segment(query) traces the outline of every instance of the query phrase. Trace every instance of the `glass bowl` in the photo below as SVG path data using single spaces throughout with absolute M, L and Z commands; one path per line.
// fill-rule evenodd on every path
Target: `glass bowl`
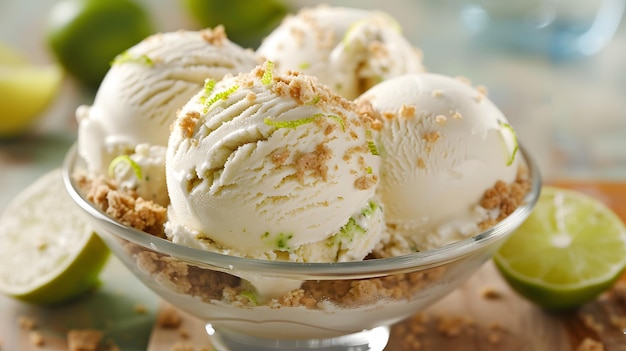
M 530 171 L 531 187 L 522 204 L 510 215 L 493 227 L 475 236 L 434 249 L 397 257 L 338 263 L 301 263 L 269 261 L 236 257 L 185 247 L 118 223 L 85 199 L 72 178 L 72 173 L 84 166 L 74 147 L 69 150 L 64 162 L 64 181 L 71 196 L 81 209 L 88 215 L 96 230 L 112 251 L 139 279 L 170 304 L 205 321 L 211 342 L 219 350 L 333 350 L 370 351 L 383 350 L 389 338 L 389 327 L 439 300 L 460 285 L 486 262 L 508 235 L 526 219 L 537 201 L 541 186 L 540 176 L 536 166 L 527 153 L 521 150 Z M 280 295 L 264 299 L 257 294 L 261 291 L 283 291 Z

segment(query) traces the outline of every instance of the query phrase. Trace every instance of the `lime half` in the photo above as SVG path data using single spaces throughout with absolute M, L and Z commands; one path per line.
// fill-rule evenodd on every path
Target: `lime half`
M 573 309 L 593 299 L 599 294 L 611 287 L 618 278 L 626 265 L 626 229 L 623 222 L 613 211 L 600 201 L 588 195 L 576 191 L 550 187 L 543 187 L 538 203 L 529 217 L 511 236 L 493 257 L 500 272 L 513 289 L 525 297 L 546 309 L 556 311 Z
M 2 260 L 0 267 L 0 292 L 28 302 L 40 304 L 58 304 L 71 300 L 96 287 L 99 283 L 98 277 L 109 256 L 109 249 L 93 231 L 65 190 L 60 169 L 56 169 L 43 176 L 16 196 L 0 217 L 0 256 Z
M 0 43 L 0 97 L 0 138 L 12 137 L 20 134 L 27 130 L 37 118 L 41 115 L 54 99 L 61 85 L 63 75 L 61 67 L 56 64 L 36 65 L 29 63 L 21 53 L 6 45 Z

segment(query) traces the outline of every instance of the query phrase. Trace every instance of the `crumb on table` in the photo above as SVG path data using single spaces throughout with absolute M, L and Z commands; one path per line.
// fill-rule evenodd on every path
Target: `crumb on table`
M 36 329 L 38 324 L 36 319 L 34 318 L 29 317 L 25 316 L 21 316 L 18 320 L 18 323 L 21 329 L 26 330 L 32 330 Z
M 101 342 L 103 338 L 103 334 L 100 330 L 86 329 L 73 329 L 68 331 L 67 335 L 67 339 L 68 347 L 69 351 L 97 351 Z
M 182 317 L 179 311 L 173 307 L 168 305 L 167 307 L 161 308 L 157 316 L 156 323 L 158 327 L 166 329 L 173 329 L 180 328 L 182 321 Z
M 585 338 L 579 345 L 576 350 L 577 351 L 604 351 L 604 345 L 600 342 L 597 341 L 590 338 Z

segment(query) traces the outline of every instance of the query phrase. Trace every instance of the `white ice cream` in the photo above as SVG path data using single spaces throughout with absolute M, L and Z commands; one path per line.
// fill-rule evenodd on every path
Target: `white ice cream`
M 177 110 L 201 89 L 206 78 L 220 79 L 224 76 L 250 70 L 259 63 L 252 52 L 238 46 L 227 39 L 222 28 L 212 30 L 194 31 L 179 31 L 152 35 L 120 55 L 113 61 L 112 66 L 99 87 L 92 106 L 81 105 L 75 113 L 79 123 L 78 140 L 78 151 L 87 164 L 89 171 L 97 173 L 105 173 L 111 161 L 118 155 L 132 152 L 137 144 L 147 143 L 151 145 L 166 146 L 169 135 L 170 125 L 175 118 Z
M 112 161 L 109 167 L 109 174 L 116 182 L 120 188 L 127 190 L 136 192 L 138 196 L 164 206 L 169 205 L 169 199 L 165 183 L 165 161 L 166 147 L 156 145 L 140 144 L 135 147 L 134 152 L 128 155 L 124 154 L 117 157 Z
M 336 92 L 348 99 L 353 99 L 373 85 L 383 80 L 404 74 L 424 71 L 421 52 L 405 39 L 398 23 L 388 15 L 382 12 L 351 8 L 320 6 L 302 9 L 298 14 L 287 16 L 279 27 L 274 30 L 262 43 L 256 53 L 274 62 L 279 70 L 297 70 L 316 77 Z
M 383 122 L 378 141 L 383 161 L 379 191 L 385 211 L 385 219 L 390 229 L 402 235 L 408 246 L 421 250 L 439 246 L 478 232 L 477 224 L 492 214 L 478 205 L 484 193 L 499 180 L 509 183 L 514 181 L 518 173 L 517 141 L 513 130 L 502 113 L 487 97 L 484 91 L 475 88 L 460 79 L 434 74 L 423 73 L 403 76 L 380 83 L 357 99 L 357 103 L 366 110 L 371 103 L 372 112 Z
M 258 258 L 308 262 L 358 260 L 363 259 L 380 239 L 384 226 L 380 207 L 374 201 L 380 159 L 372 150 L 371 120 L 356 113 L 353 104 L 333 93 L 313 78 L 296 73 L 272 76 L 270 63 L 249 73 L 217 82 L 208 81 L 204 90 L 194 97 L 182 108 L 173 127 L 166 158 L 166 174 L 171 203 L 165 232 L 172 241 L 189 246 L 207 248 L 235 255 Z

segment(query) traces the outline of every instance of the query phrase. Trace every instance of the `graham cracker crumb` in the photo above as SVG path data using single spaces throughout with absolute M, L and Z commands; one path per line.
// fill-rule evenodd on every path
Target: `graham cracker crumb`
M 504 327 L 499 323 L 497 322 L 493 322 L 488 326 L 487 337 L 488 341 L 493 344 L 495 344 L 499 343 L 502 339 L 503 335 L 505 331 Z
M 179 327 L 178 330 L 179 335 L 184 339 L 188 339 L 190 336 L 190 334 L 187 329 L 183 328 L 184 327 Z
M 25 316 L 21 316 L 18 320 L 18 323 L 21 329 L 26 330 L 34 330 L 37 328 L 38 324 L 36 319 L 29 317 Z
M 178 310 L 171 306 L 168 306 L 160 309 L 156 322 L 157 326 L 164 329 L 175 329 L 180 327 L 182 323 L 182 318 Z
M 447 117 L 444 115 L 439 115 L 435 116 L 435 122 L 440 125 L 445 125 L 447 121 Z
M 195 351 L 195 350 L 194 346 L 186 342 L 178 341 L 180 342 L 178 342 L 172 346 L 171 351 Z
M 421 157 L 419 157 L 417 161 L 417 165 L 419 169 L 426 169 L 426 164 L 423 158 Z
M 497 218 L 490 219 L 486 220 L 479 224 L 480 229 L 489 228 L 508 216 L 522 203 L 525 195 L 530 189 L 531 184 L 528 175 L 527 169 L 521 168 L 514 183 L 509 185 L 503 181 L 497 181 L 493 187 L 486 190 L 479 205 L 488 210 L 499 209 Z
M 210 44 L 220 47 L 224 45 L 225 41 L 227 38 L 224 26 L 223 25 L 219 25 L 212 29 L 205 29 L 201 31 L 202 38 Z
M 576 351 L 604 351 L 604 345 L 600 342 L 597 341 L 590 338 L 585 338 L 579 345 L 576 349 Z
M 437 330 L 441 335 L 448 337 L 454 337 L 460 335 L 464 331 L 474 326 L 474 323 L 472 319 L 468 317 L 462 317 L 442 315 L 438 317 Z
M 392 112 L 382 112 L 382 116 L 386 119 L 394 119 L 396 115 Z
M 38 331 L 30 331 L 28 335 L 29 341 L 30 342 L 32 346 L 40 347 L 45 345 L 45 340 L 42 334 Z
M 103 338 L 103 334 L 100 330 L 86 329 L 74 329 L 67 332 L 67 337 L 68 347 L 69 351 L 97 351 Z
M 461 113 L 457 111 L 453 111 L 455 112 L 452 112 L 452 118 L 458 120 L 462 119 L 463 117 Z
M 482 85 L 477 85 L 476 88 L 477 91 L 484 96 L 488 96 L 488 90 L 486 86 Z
M 114 182 L 102 176 L 93 176 L 79 173 L 75 175 L 78 186 L 84 191 L 87 199 L 93 203 L 99 208 L 113 218 L 124 224 L 158 237 L 165 237 L 164 232 L 164 225 L 167 216 L 167 212 L 166 208 L 150 200 L 145 200 L 132 191 L 124 192 L 118 188 Z
M 183 133 L 186 138 L 191 138 L 194 134 L 195 129 L 198 121 L 201 117 L 200 113 L 196 111 L 189 111 L 182 116 L 178 120 L 178 124 Z
M 494 300 L 501 299 L 502 295 L 500 291 L 499 291 L 493 287 L 489 286 L 485 286 L 481 291 L 481 295 L 486 299 L 490 300 Z
M 595 320 L 594 316 L 592 314 L 586 313 L 580 313 L 579 316 L 585 326 L 590 329 L 597 333 L 601 333 L 604 329 L 604 325 Z
M 310 175 L 321 178 L 325 181 L 327 180 L 328 167 L 327 163 L 332 157 L 332 152 L 325 144 L 318 144 L 314 151 L 298 155 L 295 160 L 296 172 L 297 179 L 302 183 L 304 183 L 304 179 L 306 175 Z
M 290 155 L 290 151 L 288 147 L 284 147 L 276 149 L 272 152 L 270 156 L 273 163 L 277 166 L 283 165 L 286 162 Z
M 439 97 L 443 96 L 443 91 L 439 89 L 435 89 L 431 92 L 431 96 L 436 98 Z
M 399 115 L 407 119 L 411 119 L 411 118 L 415 117 L 416 111 L 416 107 L 413 105 L 407 105 L 403 104 L 400 108 L 399 113 Z
M 422 136 L 424 140 L 428 143 L 435 143 L 441 136 L 442 135 L 438 132 L 427 132 L 429 133 L 424 133 Z

